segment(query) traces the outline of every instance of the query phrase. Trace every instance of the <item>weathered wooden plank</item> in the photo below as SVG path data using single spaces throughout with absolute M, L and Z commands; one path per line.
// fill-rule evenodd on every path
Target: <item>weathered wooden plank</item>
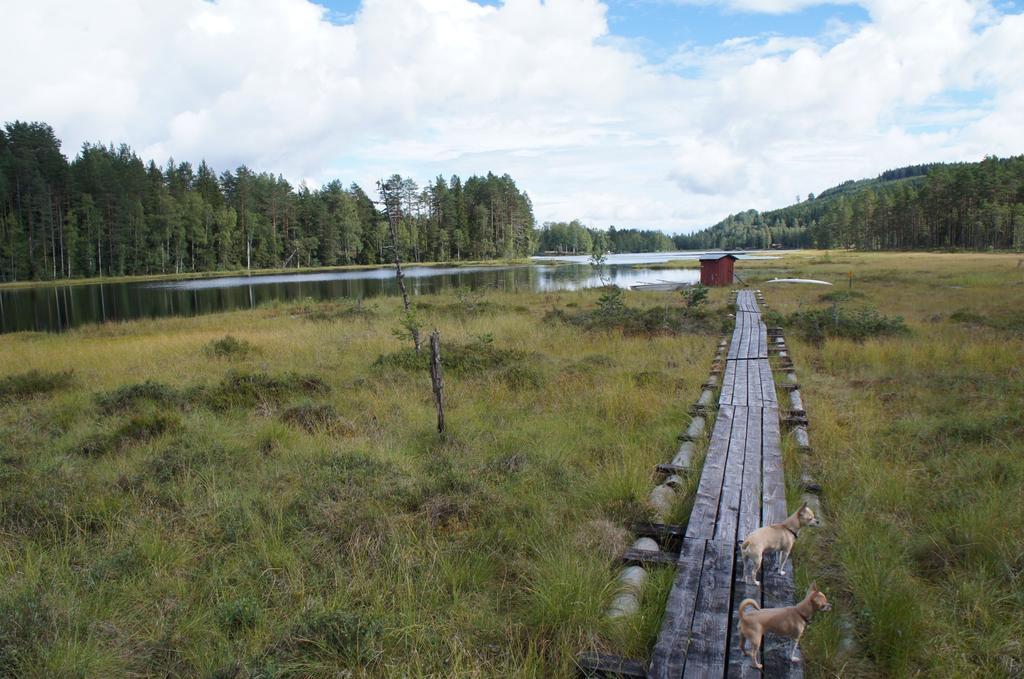
M 752 345 L 755 335 L 756 322 L 755 321 L 755 316 L 751 314 L 745 315 L 744 332 L 740 358 L 750 359 L 755 354 L 751 353 L 753 349 Z
M 799 679 L 803 677 L 803 667 L 802 656 L 798 650 L 797 654 L 798 662 L 790 661 L 794 640 L 777 635 L 767 634 L 763 643 L 763 659 L 765 676 L 774 678 Z M 781 607 L 793 605 L 795 600 L 792 559 L 788 560 L 785 568 L 786 576 L 777 575 L 779 554 L 773 554 L 770 559 L 766 559 L 763 582 L 764 587 L 763 600 L 764 607 Z
M 695 607 L 689 645 L 682 677 L 720 677 L 724 675 L 728 646 L 728 635 L 731 595 L 736 547 L 734 540 L 726 541 L 710 540 L 707 544 Z
M 763 405 L 762 384 L 761 382 L 760 359 L 754 359 L 747 362 L 748 384 L 748 405 L 759 407 Z
M 759 314 L 751 314 L 751 333 L 749 357 L 754 358 L 760 357 L 760 350 L 761 324 Z
M 777 405 L 777 399 L 774 378 L 772 374 L 770 363 L 767 359 L 758 362 L 758 366 L 761 374 L 762 392 L 762 397 L 764 405 Z
M 732 599 L 729 632 L 729 647 L 726 671 L 726 677 L 733 679 L 759 679 L 762 675 L 761 671 L 753 667 L 750 657 L 743 654 L 739 647 L 740 635 L 738 631 L 739 615 L 739 604 L 745 599 L 749 598 L 754 599 L 760 606 L 762 602 L 762 594 L 758 587 L 747 582 L 743 577 L 742 557 L 740 545 L 736 544 L 736 549 Z
M 734 419 L 734 406 L 722 406 L 719 410 L 711 437 L 687 528 L 686 537 L 708 539 L 713 536 L 722 486 L 729 440 Z
M 748 333 L 748 322 L 747 324 L 748 314 L 743 314 L 738 325 L 739 332 L 740 336 L 736 354 L 734 358 L 741 359 L 746 357 L 746 349 Z
M 763 491 L 762 525 L 781 522 L 787 515 L 782 463 L 781 444 L 778 409 L 772 408 L 763 408 L 762 443 Z
M 689 641 L 689 631 L 692 624 L 707 542 L 703 539 L 685 539 L 679 557 L 675 580 L 667 598 L 666 608 L 659 634 L 653 651 L 647 677 L 651 679 L 679 679 L 685 662 Z
M 734 410 L 734 419 L 729 441 L 719 506 L 714 535 L 714 539 L 720 541 L 735 541 L 742 489 L 745 443 L 748 435 L 747 424 L 748 407 L 744 406 L 736 406 Z
M 727 354 L 727 358 L 730 359 L 736 358 L 739 349 L 740 339 L 742 332 L 742 314 L 736 313 L 735 325 L 732 336 L 730 339 L 729 348 Z
M 579 670 L 585 677 L 646 677 L 646 667 L 644 663 L 638 660 L 594 652 L 583 652 L 577 656 L 576 663 Z
M 733 401 L 735 405 L 749 405 L 748 392 L 748 379 L 747 365 L 750 361 L 744 360 L 737 361 L 735 384 L 733 390 Z
M 727 361 L 722 382 L 722 388 L 719 397 L 719 405 L 733 405 L 734 401 L 734 392 L 737 363 L 736 361 Z
M 763 412 L 761 408 L 748 408 L 746 428 L 747 434 L 744 444 L 744 459 L 741 500 L 738 515 L 737 540 L 742 540 L 751 532 L 760 526 L 761 514 Z

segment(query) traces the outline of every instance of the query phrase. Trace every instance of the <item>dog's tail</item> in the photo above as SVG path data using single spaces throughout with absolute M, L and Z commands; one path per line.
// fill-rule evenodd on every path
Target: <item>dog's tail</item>
M 744 611 L 747 606 L 753 606 L 756 610 L 760 610 L 761 608 L 757 601 L 751 598 L 747 598 L 742 601 L 739 606 L 738 610 L 738 614 L 741 621 L 745 619 Z

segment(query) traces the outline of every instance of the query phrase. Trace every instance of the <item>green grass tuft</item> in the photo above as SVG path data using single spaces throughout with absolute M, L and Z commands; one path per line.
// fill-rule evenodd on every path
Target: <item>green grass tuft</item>
M 224 337 L 210 342 L 205 345 L 203 350 L 206 355 L 213 358 L 240 359 L 246 358 L 254 354 L 259 353 L 257 347 L 251 343 L 245 340 L 240 340 L 231 335 L 225 335 Z
M 134 409 L 141 403 L 166 407 L 173 407 L 181 403 L 182 397 L 177 390 L 163 383 L 149 380 L 142 383 L 121 386 L 115 390 L 97 395 L 96 402 L 102 414 L 110 415 Z
M 34 369 L 25 372 L 9 375 L 0 380 L 0 403 L 7 400 L 29 398 L 34 396 L 47 395 L 59 390 L 66 389 L 74 383 L 73 370 L 59 371 L 50 371 Z

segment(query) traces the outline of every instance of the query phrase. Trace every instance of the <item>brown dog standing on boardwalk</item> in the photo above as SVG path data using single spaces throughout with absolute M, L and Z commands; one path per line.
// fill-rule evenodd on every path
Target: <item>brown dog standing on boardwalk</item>
M 820 522 L 805 502 L 800 508 L 781 523 L 769 525 L 752 531 L 744 540 L 741 546 L 743 556 L 746 580 L 748 572 L 753 584 L 760 585 L 757 575 L 761 568 L 764 552 L 769 551 L 781 552 L 779 575 L 785 575 L 784 566 L 801 528 L 805 526 L 818 526 Z M 752 569 L 748 570 L 748 563 L 753 565 Z
M 750 656 L 754 667 L 761 670 L 764 666 L 758 662 L 758 656 L 763 637 L 766 632 L 787 636 L 796 640 L 790 656 L 790 661 L 797 662 L 796 652 L 801 638 L 814 614 L 818 611 L 831 611 L 831 605 L 824 594 L 819 591 L 816 584 L 812 584 L 805 598 L 794 606 L 778 608 L 761 609 L 758 603 L 753 599 L 748 598 L 741 602 L 738 610 L 740 639 L 739 644 L 741 652 Z M 756 609 L 749 613 L 744 612 L 749 605 Z M 746 642 L 750 642 L 750 650 L 746 650 Z

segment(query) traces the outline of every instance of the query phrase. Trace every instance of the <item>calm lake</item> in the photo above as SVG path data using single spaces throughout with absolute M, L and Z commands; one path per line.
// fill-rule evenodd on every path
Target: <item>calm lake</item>
M 399 294 L 392 266 L 371 269 L 225 277 L 163 282 L 136 282 L 45 286 L 0 290 L 0 333 L 23 331 L 57 331 L 86 324 L 151 317 L 186 316 L 255 307 L 275 300 L 286 301 L 310 298 L 318 300 L 341 298 L 356 299 Z M 405 266 L 406 282 L 411 294 L 422 295 L 458 288 L 535 292 L 569 290 L 602 285 L 601 278 L 585 256 L 555 258 L 535 257 L 533 264 L 473 267 Z M 697 252 L 609 255 L 604 270 L 605 280 L 624 288 L 641 283 L 668 282 L 695 282 L 699 280 L 698 263 L 693 261 L 693 268 L 660 270 L 635 267 L 679 259 L 695 259 Z

